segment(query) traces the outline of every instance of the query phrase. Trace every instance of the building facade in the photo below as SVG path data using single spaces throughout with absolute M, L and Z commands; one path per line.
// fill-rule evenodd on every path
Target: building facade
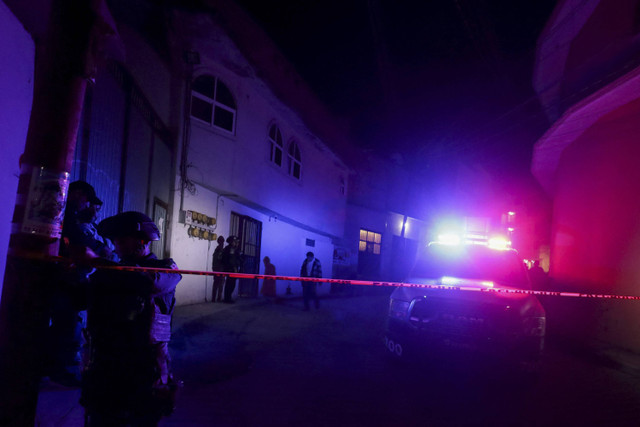
M 146 212 L 160 226 L 163 238 L 152 247 L 159 256 L 172 256 L 183 270 L 210 271 L 216 237 L 240 236 L 246 273 L 263 273 L 262 258 L 269 256 L 279 275 L 297 276 L 306 251 L 313 251 L 322 262 L 324 277 L 397 281 L 405 278 L 418 248 L 428 243 L 439 220 L 453 211 L 457 216 L 498 216 L 512 207 L 485 172 L 448 165 L 445 181 L 410 171 L 390 152 L 375 154 L 356 149 L 336 121 L 264 33 L 232 0 L 204 0 L 194 5 L 163 5 L 144 0 L 111 0 L 106 2 L 117 25 L 118 41 L 107 64 L 101 67 L 95 82 L 88 88 L 75 149 L 71 180 L 82 179 L 92 183 L 103 202 L 102 218 L 125 210 Z M 8 184 L 2 187 L 4 227 L 0 227 L 0 248 L 6 250 L 17 183 L 19 160 L 28 125 L 37 39 L 43 41 L 50 1 L 3 0 L 4 43 L 2 66 L 6 73 L 7 93 L 14 93 L 12 102 L 2 105 L 9 139 L 3 172 Z M 212 277 L 189 275 L 183 279 L 177 295 L 180 305 L 210 300 Z M 258 296 L 260 283 L 254 279 L 240 281 L 237 294 L 250 297 Z M 277 282 L 277 294 L 301 294 L 299 283 Z M 323 286 L 319 292 L 328 293 L 333 287 Z
M 240 236 L 246 273 L 263 273 L 262 258 L 269 256 L 279 275 L 298 276 L 306 251 L 313 251 L 323 264 L 324 277 L 332 276 L 335 244 L 344 238 L 348 184 L 351 171 L 316 128 L 330 128 L 329 116 L 302 81 L 257 26 L 231 1 L 206 1 L 204 9 L 176 8 L 161 9 L 149 1 L 108 1 L 117 28 L 123 55 L 109 60 L 87 92 L 74 155 L 71 180 L 82 179 L 91 183 L 104 203 L 102 217 L 129 210 L 144 211 L 158 223 L 163 238 L 152 247 L 159 256 L 171 256 L 182 269 L 210 271 L 216 237 Z M 5 82 L 10 99 L 3 97 L 3 128 L 7 143 L 4 170 L 2 246 L 4 263 L 16 190 L 20 159 L 29 119 L 36 41 L 43 32 L 47 15 L 12 0 L 2 3 L 3 43 Z M 176 296 L 180 305 L 210 300 L 212 277 L 185 276 Z M 242 28 L 242 38 L 248 35 L 257 47 L 247 57 L 232 38 L 233 28 Z M 241 296 L 258 296 L 258 280 L 243 280 L 235 291 Z M 277 294 L 302 294 L 299 283 L 277 282 Z M 290 93 L 304 93 L 303 101 L 293 99 Z M 329 285 L 319 291 L 329 292 Z
M 640 51 L 636 42 L 640 34 L 639 1 L 560 1 L 539 40 L 534 78 L 534 84 L 547 114 L 553 124 L 535 145 L 532 166 L 533 173 L 553 200 L 550 276 L 560 287 L 581 292 L 626 295 L 640 295 L 640 267 L 636 261 L 640 254 L 640 203 L 637 198 L 639 175 L 637 161 L 640 150 L 637 139 L 640 113 Z M 577 336 L 640 351 L 640 311 L 634 301 L 602 300 L 566 302 L 559 320 L 563 328 Z

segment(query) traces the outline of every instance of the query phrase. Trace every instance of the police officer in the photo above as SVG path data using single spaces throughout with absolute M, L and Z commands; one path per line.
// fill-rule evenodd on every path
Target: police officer
M 166 272 L 134 272 L 100 267 L 131 266 L 178 269 L 172 259 L 159 260 L 151 251 L 150 243 L 160 239 L 160 233 L 155 223 L 143 213 L 130 211 L 107 218 L 98 225 L 99 233 L 113 240 L 120 262 L 116 264 L 103 259 L 98 260 L 97 271 L 90 277 L 88 304 L 88 328 L 91 352 L 88 366 L 83 376 L 81 403 L 86 409 L 86 425 L 91 426 L 157 425 L 161 417 L 170 414 L 173 408 L 176 385 L 171 375 L 168 348 L 170 337 L 171 317 L 175 303 L 175 289 L 181 278 L 181 274 Z
M 74 268 L 61 268 L 52 291 L 48 335 L 49 358 L 46 372 L 52 381 L 68 386 L 79 386 L 81 367 L 80 355 L 83 342 L 82 329 L 84 325 L 88 276 L 92 273 L 93 269 L 72 267 Z M 83 257 L 86 251 L 92 251 L 95 255 L 117 262 L 117 256 L 113 253 L 108 241 L 98 234 L 92 223 L 96 218 L 98 207 L 103 203 L 97 196 L 94 187 L 84 181 L 74 181 L 69 185 L 68 196 L 65 212 L 60 251 L 61 256 L 70 258 Z
M 224 244 L 225 240 L 223 236 L 219 236 L 217 240 L 218 244 L 217 248 L 214 251 L 212 258 L 212 271 L 219 272 L 224 271 L 223 256 Z M 212 295 L 212 302 L 222 302 L 222 294 L 224 286 L 225 280 L 225 276 L 214 276 L 213 282 Z
M 222 253 L 222 262 L 225 272 L 231 272 L 236 273 L 241 272 L 243 264 L 243 258 L 239 248 L 240 241 L 238 237 L 234 236 L 230 236 L 226 239 L 228 244 L 224 249 Z M 223 303 L 234 303 L 232 296 L 236 286 L 237 279 L 229 276 L 227 276 L 225 282 Z
M 322 278 L 322 273 L 321 264 L 319 260 L 315 258 L 314 253 L 310 251 L 306 253 L 306 257 L 302 264 L 300 272 L 300 277 L 307 277 Z M 309 310 L 310 302 L 312 299 L 317 310 L 319 307 L 319 301 L 316 288 L 317 286 L 316 282 L 310 282 L 302 281 L 304 308 L 305 312 Z

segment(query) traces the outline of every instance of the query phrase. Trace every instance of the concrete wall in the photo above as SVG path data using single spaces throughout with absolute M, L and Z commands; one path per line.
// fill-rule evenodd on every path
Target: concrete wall
M 168 125 L 172 122 L 172 101 L 170 88 L 171 82 L 171 74 L 167 66 L 153 49 L 136 32 L 126 25 L 120 24 L 118 28 L 120 37 L 124 46 L 123 59 L 126 64 L 127 69 L 135 79 L 136 83 L 149 101 L 163 122 Z
M 203 42 L 192 46 L 200 53 L 202 62 L 194 73 L 209 73 L 221 79 L 232 92 L 237 104 L 237 130 L 232 134 L 193 122 L 187 160 L 189 177 L 196 191 L 180 193 L 182 183 L 174 170 L 166 171 L 175 201 L 170 207 L 172 231 L 168 245 L 172 256 L 182 269 L 210 270 L 210 258 L 216 243 L 189 237 L 186 232 L 187 226 L 179 221 L 181 210 L 195 210 L 218 218 L 218 233 L 227 237 L 231 211 L 247 215 L 263 223 L 261 258 L 268 255 L 281 275 L 297 275 L 305 253 L 312 249 L 323 264 L 324 276 L 331 277 L 333 256 L 333 239 L 343 237 L 346 214 L 346 196 L 343 189 L 348 172 L 341 160 L 315 135 L 308 129 L 297 113 L 284 104 L 258 76 L 251 66 L 221 29 L 204 23 Z M 0 47 L 3 53 L 0 65 L 3 77 L 0 105 L 0 127 L 4 140 L 3 147 L 2 204 L 0 228 L 0 267 L 4 264 L 17 183 L 18 159 L 25 141 L 32 95 L 34 44 L 27 32 L 1 2 Z M 121 24 L 119 30 L 125 50 L 123 63 L 154 109 L 168 126 L 174 138 L 181 143 L 183 103 L 185 99 L 183 64 L 168 65 L 134 30 Z M 210 290 L 211 278 L 192 276 L 184 279 L 178 291 L 178 299 L 181 304 L 203 301 Z M 274 122 L 282 131 L 285 143 L 282 167 L 278 167 L 269 161 L 268 128 Z M 295 138 L 302 155 L 302 177 L 297 180 L 288 174 L 286 151 L 289 142 Z M 278 293 L 283 294 L 287 283 L 278 283 Z M 307 238 L 316 242 L 314 247 L 306 247 Z M 292 287 L 294 294 L 302 292 L 297 284 Z M 330 286 L 324 286 L 320 292 L 328 292 Z
M 345 242 L 347 242 L 353 256 L 351 273 L 355 279 L 358 266 L 358 258 L 359 254 L 358 247 L 360 230 L 364 229 L 381 234 L 380 271 L 370 275 L 364 274 L 357 277 L 368 279 L 395 281 L 404 279 L 402 272 L 407 270 L 414 262 L 413 256 L 408 255 L 416 255 L 412 250 L 428 243 L 428 224 L 415 218 L 406 217 L 404 236 L 407 241 L 406 254 L 402 254 L 393 246 L 394 236 L 398 237 L 402 235 L 402 226 L 405 221 L 405 216 L 397 213 L 385 211 L 378 211 L 355 205 L 350 205 L 345 234 Z
M 333 254 L 333 244 L 329 237 L 305 230 L 269 215 L 257 211 L 243 204 L 223 196 L 218 199 L 218 194 L 198 185 L 196 195 L 185 193 L 183 205 L 185 210 L 194 210 L 217 218 L 216 234 L 229 237 L 231 212 L 250 216 L 262 223 L 262 244 L 259 257 L 269 256 L 276 269 L 277 275 L 294 276 L 299 275 L 301 265 L 307 251 L 313 251 L 322 264 L 324 277 L 331 277 L 331 266 Z M 171 255 L 181 269 L 211 271 L 211 257 L 217 245 L 216 241 L 208 241 L 189 236 L 187 232 L 188 226 L 174 221 L 173 226 L 173 236 L 171 244 Z M 184 276 L 178 288 L 176 295 L 179 305 L 203 302 L 211 298 L 212 276 Z M 284 295 L 289 284 L 294 295 L 301 295 L 301 285 L 297 282 L 277 281 L 277 295 Z M 319 288 L 319 294 L 328 293 L 330 287 L 326 285 Z M 315 239 L 315 247 L 306 246 L 307 239 Z M 179 203 L 176 203 L 173 217 L 178 219 Z M 264 273 L 264 265 L 260 264 L 260 273 Z
M 554 201 L 550 276 L 559 283 L 576 290 L 627 295 L 640 295 L 640 197 L 640 169 L 638 165 L 640 150 L 638 139 L 640 132 L 640 100 L 636 100 L 603 117 L 569 146 L 562 155 L 557 177 L 557 186 Z M 604 300 L 596 303 L 583 301 L 572 303 L 577 311 L 574 316 L 563 316 L 560 320 L 567 328 L 574 327 L 577 334 L 640 351 L 640 306 L 626 302 Z M 588 311 L 579 311 L 578 306 Z
M 320 139 L 307 128 L 296 112 L 283 103 L 257 75 L 232 42 L 218 27 L 207 26 L 215 37 L 191 40 L 192 48 L 199 52 L 201 62 L 194 70 L 194 77 L 205 74 L 219 78 L 231 91 L 237 106 L 236 129 L 231 133 L 191 119 L 189 148 L 186 159 L 188 178 L 195 186 L 195 192 L 183 191 L 176 195 L 173 212 L 171 254 L 181 268 L 211 271 L 211 255 L 218 244 L 187 235 L 188 226 L 180 222 L 180 210 L 193 210 L 217 219 L 216 233 L 228 238 L 231 212 L 246 215 L 262 223 L 262 244 L 259 257 L 269 256 L 279 275 L 298 276 L 306 252 L 311 250 L 322 263 L 324 277 L 332 277 L 333 239 L 343 237 L 346 217 L 346 196 L 343 192 L 341 182 L 346 183 L 348 170 Z M 200 303 L 210 297 L 212 278 L 199 276 L 184 277 L 177 293 L 178 304 Z M 270 161 L 269 128 L 274 123 L 281 129 L 284 144 L 283 161 L 280 167 Z M 288 175 L 287 148 L 292 139 L 296 141 L 301 153 L 302 172 L 300 180 Z M 289 283 L 277 282 L 277 295 L 283 295 Z M 290 283 L 293 295 L 301 295 L 300 283 Z M 329 293 L 330 285 L 319 287 L 319 293 Z M 308 238 L 316 243 L 313 247 L 306 246 Z M 175 188 L 181 188 L 179 176 Z M 265 270 L 261 262 L 260 273 Z
M 583 98 L 603 87 L 628 71 L 629 65 L 638 63 L 637 34 L 637 0 L 618 0 L 614 1 L 592 0 L 582 1 L 564 0 L 559 1 L 543 32 L 538 39 L 538 43 L 533 81 L 534 86 L 550 120 L 555 121 L 578 100 L 574 94 L 579 94 L 578 98 Z
M 272 104 L 279 102 L 274 98 L 264 98 L 254 90 L 253 83 L 216 64 L 211 64 L 196 70 L 197 75 L 205 73 L 219 77 L 231 89 L 237 104 L 237 122 L 235 135 L 192 121 L 192 126 L 189 156 L 190 174 L 195 181 L 206 183 L 227 193 L 234 193 L 282 215 L 327 233 L 338 236 L 342 235 L 345 215 L 346 199 L 340 192 L 340 177 L 346 178 L 346 169 L 337 163 L 334 156 L 307 130 L 292 122 L 290 117 L 281 113 Z M 269 146 L 267 138 L 269 127 L 272 123 L 278 124 L 282 133 L 285 147 L 282 166 L 278 167 L 269 161 Z M 298 180 L 288 174 L 286 150 L 291 140 L 296 140 L 301 152 L 302 164 L 302 177 Z
M 0 155 L 0 277 L 4 277 L 4 272 L 11 225 L 11 220 L 15 204 L 17 189 L 19 169 L 19 158 L 24 149 L 27 132 L 33 93 L 33 84 L 35 45 L 30 36 L 4 3 L 0 0 L 0 77 L 0 130 L 2 155 Z M 0 294 L 2 285 L 0 282 Z

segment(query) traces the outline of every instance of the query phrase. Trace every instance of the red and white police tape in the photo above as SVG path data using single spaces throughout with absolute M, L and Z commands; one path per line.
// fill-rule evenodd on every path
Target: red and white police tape
M 554 291 L 528 290 L 493 287 L 479 287 L 439 285 L 433 284 L 420 284 L 400 282 L 373 281 L 342 279 L 287 276 L 257 274 L 222 272 L 178 269 L 143 267 L 91 264 L 89 266 L 100 269 L 140 272 L 157 272 L 187 275 L 212 276 L 227 276 L 242 279 L 269 279 L 289 281 L 297 281 L 353 285 L 360 286 L 403 287 L 436 289 L 456 291 L 470 291 L 490 293 L 506 293 L 525 294 L 541 296 L 552 296 L 599 299 L 634 300 L 640 300 L 640 296 L 632 295 L 623 295 Z M 28 254 L 22 254 L 20 257 L 69 264 L 75 263 L 70 259 L 56 256 L 47 256 Z

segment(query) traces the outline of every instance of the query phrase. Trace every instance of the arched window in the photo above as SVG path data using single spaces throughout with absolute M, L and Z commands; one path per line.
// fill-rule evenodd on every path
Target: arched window
M 297 179 L 300 179 L 301 175 L 301 157 L 299 147 L 295 141 L 291 141 L 288 148 L 288 166 L 289 164 L 288 173 Z
M 279 166 L 283 165 L 282 164 L 283 146 L 283 141 L 281 132 L 277 125 L 273 124 L 270 127 L 268 137 L 270 148 L 270 161 L 274 163 Z
M 192 84 L 191 109 L 191 116 L 200 121 L 232 133 L 235 131 L 236 110 L 237 110 L 235 101 L 231 92 L 226 85 L 217 78 L 209 75 L 203 75 L 196 78 Z

